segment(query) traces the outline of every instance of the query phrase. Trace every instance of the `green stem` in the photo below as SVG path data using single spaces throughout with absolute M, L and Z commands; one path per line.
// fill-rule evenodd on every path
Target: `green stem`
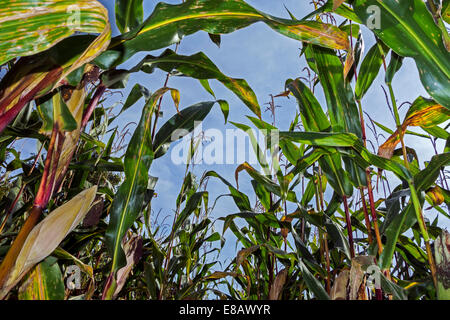
M 413 182 L 409 181 L 409 186 L 411 194 L 411 197 L 420 229 L 426 245 L 426 249 L 431 272 L 434 284 L 437 291 L 437 282 L 436 267 L 431 250 L 430 242 L 430 238 L 427 229 L 423 216 L 422 210 L 418 195 Z
M 403 132 L 402 125 L 401 123 L 397 105 L 396 102 L 395 97 L 391 83 L 387 83 L 389 90 L 393 109 L 399 138 L 401 142 L 404 161 L 406 168 L 409 169 L 409 164 L 407 156 L 406 148 L 403 137 Z

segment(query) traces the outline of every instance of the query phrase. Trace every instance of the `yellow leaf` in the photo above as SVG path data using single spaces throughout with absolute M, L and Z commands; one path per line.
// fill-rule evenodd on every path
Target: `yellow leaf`
M 450 110 L 437 103 L 431 99 L 426 99 L 422 97 L 418 97 L 411 106 L 406 115 L 401 127 L 401 134 L 404 135 L 409 125 L 410 126 L 418 126 L 426 128 L 434 126 L 447 121 L 450 117 Z M 399 134 L 399 130 L 396 130 L 378 149 L 378 155 L 385 158 L 390 159 L 394 152 L 395 148 L 400 141 Z
M 83 219 L 89 210 L 91 205 L 95 198 L 97 187 L 95 186 L 82 192 L 63 205 L 51 212 L 47 217 L 34 227 L 28 236 L 17 258 L 13 269 L 9 274 L 5 285 L 0 290 L 0 299 L 4 297 L 12 287 L 14 287 L 21 278 L 36 264 L 44 259 L 53 252 L 64 239 Z
M 426 195 L 429 196 L 431 201 L 434 206 L 438 206 L 442 204 L 444 201 L 445 200 L 444 195 L 442 190 L 439 186 L 435 185 L 437 186 L 432 187 L 427 190 L 426 191 Z
M 229 272 L 215 271 L 214 273 L 206 277 L 205 279 L 220 279 L 224 278 L 228 276 L 236 277 L 239 275 L 235 272 Z
M 65 291 L 62 273 L 55 258 L 51 259 L 49 258 L 40 263 L 29 272 L 22 282 L 18 292 L 19 300 L 63 300 L 65 296 Z
M 77 32 L 92 33 L 101 33 L 95 40 L 66 72 L 63 77 L 92 59 L 105 49 L 111 39 L 111 30 L 108 18 L 108 11 L 100 2 L 89 0 L 50 0 L 46 1 L 24 0 L 4 0 L 0 9 L 0 65 L 14 58 L 32 55 L 44 51 Z
M 354 59 L 354 55 L 353 51 L 349 51 L 346 58 L 344 66 L 344 78 L 347 78 L 348 74 L 349 73 L 351 69 L 354 64 L 355 60 Z
M 180 94 L 180 92 L 176 89 L 171 89 L 171 95 L 177 111 L 179 113 Z

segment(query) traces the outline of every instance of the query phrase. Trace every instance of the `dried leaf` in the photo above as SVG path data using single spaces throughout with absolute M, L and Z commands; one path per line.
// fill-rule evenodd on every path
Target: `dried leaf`
M 63 205 L 51 212 L 45 219 L 35 226 L 28 236 L 16 260 L 14 267 L 10 273 L 4 286 L 0 290 L 0 299 L 4 297 L 33 266 L 44 259 L 54 251 L 62 241 L 82 220 L 89 210 L 92 203 L 96 195 L 97 187 L 95 186 L 82 192 Z
M 116 298 L 122 289 L 129 275 L 133 268 L 139 261 L 142 256 L 143 244 L 141 236 L 136 235 L 132 235 L 132 236 L 127 242 L 122 242 L 122 246 L 126 256 L 127 265 L 117 271 L 117 285 L 113 295 L 113 299 Z
M 404 135 L 408 126 L 419 126 L 425 128 L 432 127 L 444 122 L 450 118 L 450 110 L 437 103 L 433 100 L 419 97 L 413 103 L 407 113 L 401 127 L 401 134 Z M 399 130 L 397 130 L 378 148 L 378 155 L 385 158 L 390 159 L 394 152 L 395 148 L 400 141 L 399 134 Z
M 331 290 L 331 299 L 334 300 L 347 300 L 347 287 L 349 280 L 350 275 L 350 271 L 348 270 L 344 270 L 339 273 L 339 274 L 335 280 L 335 281 Z
M 260 245 L 255 245 L 248 248 L 240 250 L 237 255 L 236 260 L 236 267 L 235 269 L 237 270 L 241 264 L 245 261 L 248 256 L 254 252 L 259 249 Z
M 349 285 L 350 289 L 349 294 L 349 300 L 357 300 L 360 287 L 363 281 L 364 276 L 364 272 L 362 269 L 361 264 L 356 260 L 358 259 L 353 259 L 351 268 L 350 272 Z
M 439 300 L 450 300 L 450 235 L 447 231 L 443 231 L 441 235 L 436 239 L 435 244 L 435 257 L 437 270 L 438 286 L 437 294 Z
M 220 279 L 224 278 L 228 276 L 236 277 L 239 275 L 235 272 L 229 272 L 215 271 L 214 273 L 206 277 L 205 279 Z
M 269 300 L 278 300 L 280 299 L 280 295 L 283 289 L 285 283 L 287 279 L 288 271 L 287 269 L 283 269 L 278 273 L 272 286 L 269 293 Z

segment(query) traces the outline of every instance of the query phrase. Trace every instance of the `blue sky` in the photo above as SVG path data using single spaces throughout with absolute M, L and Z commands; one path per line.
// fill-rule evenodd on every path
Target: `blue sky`
M 178 50 L 180 54 L 189 55 L 202 51 L 216 64 L 223 73 L 231 77 L 246 79 L 257 95 L 261 108 L 265 109 L 265 103 L 269 102 L 269 94 L 277 94 L 283 91 L 285 80 L 307 75 L 301 70 L 306 66 L 304 58 L 299 58 L 301 43 L 276 33 L 263 23 L 257 23 L 249 27 L 223 36 L 220 48 L 213 44 L 205 32 L 199 32 L 183 39 Z M 175 205 L 175 200 L 180 188 L 185 169 L 184 165 L 173 165 L 170 161 L 170 154 L 153 162 L 151 175 L 159 177 L 156 189 L 158 196 L 152 203 L 155 212 L 161 211 L 161 216 L 171 215 Z M 428 97 L 419 80 L 418 73 L 413 60 L 405 59 L 403 67 L 395 77 L 393 84 L 397 100 L 400 104 L 405 101 L 412 101 L 420 95 Z M 372 118 L 390 128 L 395 128 L 395 122 L 388 109 L 381 86 L 384 85 L 384 72 L 380 72 L 379 76 L 363 100 L 363 109 L 370 114 Z M 275 16 L 289 18 L 285 5 L 296 17 L 301 18 L 314 9 L 308 0 L 248 0 L 247 2 L 258 9 Z M 196 80 L 171 77 L 167 86 L 179 89 L 181 94 L 180 109 L 202 101 L 212 101 L 211 97 Z M 226 99 L 230 105 L 230 113 L 229 120 L 252 125 L 245 116 L 252 115 L 245 105 L 218 81 L 210 81 L 218 99 Z M 153 92 L 164 85 L 165 73 L 158 71 L 151 75 L 140 73 L 131 76 L 127 88 L 123 92 L 123 98 L 118 94 L 114 95 L 109 103 L 120 101 L 124 102 L 134 84 L 139 83 Z M 287 129 L 298 109 L 295 99 L 280 98 L 275 101 L 280 107 L 277 111 L 277 126 L 283 130 Z M 406 136 L 406 143 L 416 149 L 423 169 L 423 162 L 430 159 L 434 152 L 427 141 L 418 137 Z M 223 115 L 216 104 L 203 123 L 203 129 L 214 128 L 222 130 L 235 128 L 231 123 L 224 125 Z M 194 172 L 200 176 L 204 170 L 214 170 L 234 184 L 234 171 L 237 165 L 198 165 Z M 238 211 L 231 199 L 221 198 L 212 214 L 215 219 Z M 139 120 L 144 101 L 140 101 L 122 115 L 119 126 Z M 224 185 L 215 179 L 211 179 L 208 185 L 211 204 L 218 195 L 229 192 Z M 159 122 L 159 126 L 169 119 L 176 111 L 171 100 L 168 96 L 163 100 L 162 109 L 165 115 Z M 240 190 L 254 195 L 250 183 L 250 178 L 244 173 L 240 173 Z M 374 38 L 370 31 L 363 29 L 366 53 L 374 43 Z M 158 1 L 144 0 L 145 18 L 149 15 Z M 139 53 L 121 67 L 126 68 L 132 66 L 147 53 Z M 114 21 L 114 1 L 102 0 L 110 12 L 110 20 Z M 318 90 L 316 95 L 322 106 L 327 106 L 322 92 Z M 271 123 L 270 113 L 263 113 L 263 119 Z M 229 246 L 234 244 L 234 238 L 227 237 Z M 406 106 L 401 109 L 401 118 L 406 113 Z M 441 152 L 444 146 L 441 142 L 437 148 Z M 156 56 L 164 50 L 150 52 Z M 175 4 L 181 1 L 164 1 Z M 448 220 L 441 218 L 448 227 Z M 398 183 L 397 179 L 391 186 L 392 188 Z M 250 199 L 254 204 L 254 197 L 250 195 Z

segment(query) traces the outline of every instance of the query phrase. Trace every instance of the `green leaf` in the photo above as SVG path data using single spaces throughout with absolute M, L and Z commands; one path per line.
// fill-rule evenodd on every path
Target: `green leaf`
M 319 300 L 330 300 L 329 296 L 319 281 L 313 275 L 308 269 L 304 263 L 299 259 L 298 263 L 304 280 L 307 286 L 315 295 Z
M 235 172 L 236 182 L 238 182 L 238 175 L 240 171 L 244 170 L 255 180 L 260 184 L 264 186 L 268 191 L 273 193 L 280 197 L 284 198 L 289 201 L 293 202 L 297 202 L 296 196 L 294 192 L 290 191 L 285 195 L 281 187 L 266 176 L 257 171 L 257 170 L 245 162 L 245 163 L 239 165 Z
M 340 5 L 340 6 L 335 9 L 333 9 L 333 4 L 335 0 L 328 0 L 327 3 L 322 6 L 316 10 L 310 13 L 301 20 L 308 19 L 309 19 L 318 15 L 322 13 L 327 13 L 332 12 L 338 14 L 343 17 L 357 23 L 361 23 L 361 21 L 355 13 L 352 8 L 351 8 L 345 4 Z
M 223 100 L 217 100 L 217 101 L 219 104 L 222 112 L 224 116 L 225 122 L 226 125 L 227 121 L 229 113 L 229 103 L 227 101 Z
M 358 153 L 354 155 L 354 160 L 358 162 L 361 167 L 367 167 L 371 164 L 385 170 L 391 171 L 404 180 L 410 181 L 412 177 L 410 172 L 405 167 L 398 163 L 375 155 L 369 152 L 362 144 L 359 138 L 353 134 L 347 133 L 328 133 L 306 132 L 280 132 L 279 135 L 280 139 L 290 139 L 290 140 L 315 146 L 328 147 L 351 147 Z
M 249 109 L 259 117 L 261 117 L 261 110 L 255 94 L 246 81 L 242 79 L 237 79 L 229 77 L 223 74 L 211 60 L 202 52 L 189 56 L 179 55 L 167 48 L 159 57 L 148 55 L 129 71 L 136 72 L 141 70 L 147 73 L 152 73 L 156 67 L 168 72 L 172 72 L 175 70 L 186 76 L 201 80 L 215 79 L 219 81 L 239 97 Z M 213 95 L 208 83 L 207 91 Z M 207 84 L 202 82 L 204 86 Z
M 357 137 L 362 137 L 362 133 L 359 113 L 351 86 L 344 78 L 344 69 L 339 58 L 333 50 L 312 46 L 311 49 L 307 54 L 313 59 L 316 66 L 319 78 L 325 94 L 332 128 L 333 132 L 349 132 L 354 133 Z M 365 170 L 356 166 L 355 162 L 344 156 L 343 159 L 346 169 L 353 184 L 357 187 L 367 185 Z
M 251 127 L 240 123 L 230 122 L 235 126 L 246 133 L 248 135 L 252 148 L 256 155 L 258 162 L 264 171 L 265 175 L 270 175 L 270 167 L 267 160 L 266 155 L 266 151 L 265 147 L 270 144 L 271 139 L 269 134 L 266 146 L 261 147 Z M 263 134 L 267 135 L 267 131 L 266 133 L 265 130 L 270 130 L 273 128 L 270 124 L 268 128 L 267 126 L 268 124 L 261 120 L 250 117 L 247 117 L 261 130 L 263 130 Z
M 217 45 L 218 48 L 220 48 L 221 41 L 221 37 L 220 34 L 212 34 L 210 33 L 208 34 L 212 42 Z
M 403 123 L 409 126 L 419 126 L 423 128 L 432 127 L 440 124 L 450 119 L 450 110 L 444 108 L 432 99 L 428 99 L 421 96 L 416 99 L 408 110 L 405 116 Z
M 432 157 L 426 168 L 414 176 L 414 184 L 418 192 L 427 190 L 432 184 L 434 184 L 439 175 L 441 168 L 450 165 L 450 152 L 446 152 L 448 153 L 443 153 Z
M 358 75 L 358 77 L 355 88 L 355 95 L 357 100 L 360 100 L 367 92 L 370 87 L 377 76 L 379 72 L 380 68 L 383 63 L 383 57 L 388 53 L 389 48 L 382 43 L 378 41 L 368 52 L 361 64 Z
M 300 80 L 296 79 L 295 81 L 291 81 L 287 86 L 287 87 L 297 99 L 299 106 L 300 115 L 302 120 L 302 123 L 306 131 L 311 131 L 320 132 L 329 131 L 331 127 L 330 123 L 327 117 L 323 111 L 321 106 L 309 88 Z
M 390 0 L 358 0 L 354 1 L 354 11 L 363 22 L 371 27 L 373 32 L 388 46 L 399 55 L 405 57 L 412 57 L 416 63 L 422 83 L 427 91 L 434 99 L 445 107 L 450 108 L 450 92 L 448 89 L 450 86 L 450 54 L 446 49 L 442 40 L 442 33 L 439 27 L 435 23 L 432 16 L 426 7 L 425 3 L 421 0 L 406 0 L 402 1 Z M 373 12 L 367 9 L 371 6 L 375 6 L 380 10 L 379 25 L 373 28 Z
M 309 131 L 323 132 L 331 130 L 331 125 L 317 100 L 309 88 L 304 83 L 297 79 L 297 80 L 291 82 L 286 86 L 298 100 L 300 114 L 304 128 Z M 346 172 L 342 169 L 341 159 L 339 155 L 335 154 L 333 155 L 326 155 L 319 160 L 319 162 L 331 186 L 341 195 L 351 195 L 352 191 L 352 187 Z
M 201 203 L 202 199 L 209 193 L 205 192 L 196 192 L 188 199 L 185 207 L 180 214 L 176 220 L 173 226 L 173 229 L 175 232 L 179 230 L 182 225 L 191 214 L 198 208 Z
M 119 113 L 116 117 L 131 107 L 138 101 L 139 101 L 141 97 L 144 97 L 146 100 L 150 94 L 148 90 L 144 87 L 139 84 L 135 84 L 132 89 L 125 102 L 120 112 Z
M 349 84 L 344 81 L 343 68 L 341 61 L 334 51 L 314 46 L 311 46 L 311 57 L 316 65 L 320 81 L 324 91 L 326 99 L 332 127 L 334 132 L 350 132 L 355 134 L 361 138 L 361 129 L 358 110 L 356 103 L 353 96 L 353 92 Z
M 116 24 L 120 32 L 124 33 L 129 31 L 140 25 L 143 21 L 144 10 L 143 9 L 143 0 L 116 0 L 115 6 L 115 10 Z
M 43 121 L 43 125 L 41 129 L 41 133 L 50 133 L 56 124 L 59 130 L 64 131 L 72 131 L 77 129 L 78 125 L 71 112 L 66 104 L 63 99 L 59 91 L 50 98 L 38 106 L 39 111 Z
M 392 281 L 388 279 L 387 278 L 384 274 L 380 273 L 381 281 L 381 287 L 383 291 L 392 295 L 395 301 L 396 300 L 408 300 L 408 298 L 405 289 L 401 287 Z
M 177 113 L 161 127 L 155 136 L 153 143 L 153 150 L 155 154 L 155 159 L 165 154 L 167 151 L 171 143 L 185 136 L 194 130 L 195 126 L 207 116 L 211 110 L 215 102 L 204 102 L 193 105 L 184 109 Z
M 403 63 L 403 57 L 402 57 L 398 55 L 393 51 L 391 53 L 391 58 L 385 74 L 385 81 L 387 84 L 391 84 L 393 79 L 395 75 L 400 69 Z
M 349 45 L 348 34 L 333 25 L 312 21 L 299 21 L 276 18 L 255 9 L 242 0 L 229 0 L 225 1 L 207 0 L 188 0 L 181 4 L 174 5 L 163 3 L 159 3 L 151 14 L 140 27 L 113 39 L 107 51 L 95 61 L 105 70 L 123 63 L 137 52 L 157 50 L 178 42 L 184 37 L 202 30 L 214 35 L 230 33 L 260 21 L 264 22 L 276 31 L 294 39 L 337 49 L 347 49 Z
M 46 259 L 31 270 L 24 279 L 21 286 L 20 285 L 18 296 L 20 300 L 64 300 L 65 296 L 65 289 L 63 281 L 63 277 L 59 266 L 55 258 L 49 258 Z
M 444 21 L 450 24 L 450 1 L 448 0 L 443 0 L 442 10 L 442 14 L 441 14 Z
M 121 245 L 122 238 L 141 212 L 148 184 L 149 175 L 148 172 L 154 157 L 152 146 L 151 131 L 151 120 L 157 102 L 162 95 L 170 89 L 163 88 L 154 93 L 150 98 L 143 109 L 141 119 L 131 139 L 126 152 L 124 162 L 125 176 L 125 180 L 119 188 L 110 209 L 110 220 L 105 235 L 105 240 L 109 254 L 112 259 L 111 270 L 114 274 L 119 269 L 126 265 L 126 258 Z
M 329 217 L 325 216 L 325 221 L 324 225 L 332 242 L 334 247 L 342 251 L 346 256 L 349 260 L 351 257 L 351 253 L 350 246 L 348 240 L 348 238 L 342 231 L 343 228 Z
M 84 1 L 68 0 L 64 1 L 54 0 L 47 1 L 43 3 L 35 0 L 3 0 L 0 12 L 0 65 L 16 57 L 27 56 L 41 52 L 48 49 L 60 41 L 72 35 L 77 32 L 92 33 L 104 33 L 98 39 L 98 41 L 108 43 L 110 35 L 110 28 L 108 20 L 108 11 L 97 1 Z M 86 55 L 90 55 L 94 52 L 88 53 L 86 50 Z M 83 63 L 76 66 L 80 67 Z M 94 49 L 93 45 L 90 49 Z
M 438 126 L 431 126 L 433 127 L 423 128 L 422 129 L 434 137 L 446 140 L 450 137 L 450 133 L 447 131 Z
M 221 176 L 217 173 L 214 171 L 207 171 L 203 176 L 201 180 L 203 182 L 205 178 L 210 177 L 215 177 L 221 180 L 227 186 L 236 205 L 241 211 L 250 211 L 252 210 L 249 199 L 248 199 L 247 195 L 237 190 L 234 186 Z
M 417 221 L 416 219 L 414 207 L 410 202 L 399 214 L 397 214 L 387 227 L 383 225 L 384 230 L 385 228 L 384 234 L 386 237 L 386 242 L 384 246 L 382 254 L 380 255 L 379 262 L 380 267 L 384 270 L 389 268 L 391 265 L 398 238 L 404 229 L 405 224 L 409 226 Z

